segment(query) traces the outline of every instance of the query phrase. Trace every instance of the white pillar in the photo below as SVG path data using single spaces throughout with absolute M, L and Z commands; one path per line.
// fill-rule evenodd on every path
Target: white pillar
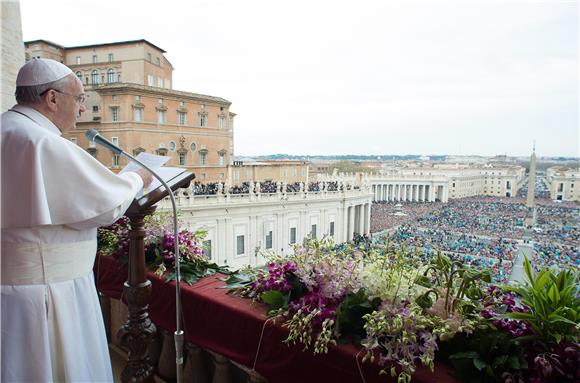
M 352 240 L 354 234 L 355 214 L 355 207 L 353 206 L 352 205 L 349 209 L 349 240 Z
M 1 51 L 2 55 L 1 59 L 2 75 L 0 88 L 1 92 L 0 111 L 3 112 L 12 107 L 15 103 L 15 97 L 14 95 L 17 75 L 20 68 L 25 62 L 25 56 L 22 32 L 22 27 L 20 7 L 19 1 L 2 1 L 0 5 L 1 7 Z
M 370 227 L 371 215 L 371 211 L 372 207 L 370 203 L 366 203 L 365 206 L 365 228 L 364 233 L 368 235 L 370 234 Z

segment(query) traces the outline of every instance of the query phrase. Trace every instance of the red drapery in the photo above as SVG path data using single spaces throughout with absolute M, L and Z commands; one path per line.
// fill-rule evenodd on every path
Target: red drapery
M 378 376 L 379 367 L 369 362 L 362 363 L 363 352 L 359 354 L 360 349 L 352 345 L 330 346 L 328 354 L 314 356 L 311 351 L 302 352 L 302 345 L 287 346 L 281 342 L 288 336 L 288 331 L 281 326 L 279 322 L 267 321 L 265 306 L 246 299 L 227 294 L 227 289 L 219 288 L 225 285 L 216 275 L 202 279 L 191 287 L 184 283 L 182 288 L 183 328 L 187 341 L 201 347 L 218 353 L 229 359 L 251 368 L 256 362 L 255 369 L 270 382 L 290 383 L 301 382 L 363 382 L 362 373 L 366 382 L 382 382 L 397 381 L 384 376 Z M 150 303 L 150 317 L 159 327 L 175 332 L 175 282 L 168 283 L 153 274 L 149 273 L 153 288 Z M 127 277 L 127 272 L 112 257 L 98 257 L 95 269 L 97 276 L 97 288 L 106 295 L 119 300 L 122 294 L 122 287 Z M 437 365 L 434 373 L 421 365 L 413 376 L 413 382 L 420 383 L 434 382 L 447 383 L 456 383 L 445 366 Z

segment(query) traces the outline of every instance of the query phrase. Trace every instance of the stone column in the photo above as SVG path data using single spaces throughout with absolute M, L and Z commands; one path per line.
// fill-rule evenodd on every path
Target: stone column
M 371 204 L 367 203 L 363 206 L 365 207 L 364 213 L 365 211 L 364 218 L 364 234 L 370 235 L 370 220 L 371 208 Z
M 12 1 L 3 0 L 1 4 L 1 48 L 2 56 L 1 60 L 2 76 L 0 88 L 2 92 L 2 96 L 0 108 L 0 113 L 9 109 L 16 103 L 14 95 L 17 74 L 21 66 L 24 65 L 25 57 L 21 23 L 20 4 L 18 0 Z
M 355 216 L 355 206 L 352 206 L 348 209 L 350 209 L 349 218 L 349 227 L 348 240 L 352 240 L 354 232 Z

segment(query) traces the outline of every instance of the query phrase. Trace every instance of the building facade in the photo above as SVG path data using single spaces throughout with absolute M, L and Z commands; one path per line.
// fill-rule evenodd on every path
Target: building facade
M 353 239 L 354 234 L 370 234 L 370 215 L 372 196 L 370 188 L 356 188 L 346 181 L 339 190 L 329 191 L 324 188 L 316 192 L 303 191 L 270 193 L 224 194 L 196 196 L 187 191 L 179 190 L 176 199 L 178 207 L 182 213 L 181 225 L 193 230 L 201 229 L 208 232 L 205 239 L 206 255 L 220 265 L 227 265 L 235 269 L 249 265 L 255 266 L 265 264 L 264 252 L 273 252 L 280 255 L 291 253 L 294 245 L 301 243 L 305 237 L 318 238 L 331 237 L 338 243 Z M 158 204 L 158 211 L 170 211 L 171 205 L 167 199 Z
M 547 177 L 546 177 L 549 187 L 551 200 L 572 201 L 580 201 L 580 193 L 579 189 L 580 170 L 579 168 L 557 167 L 551 167 L 547 169 Z
M 482 195 L 505 197 L 515 197 L 525 175 L 525 170 L 522 166 L 510 164 L 419 164 L 413 163 L 407 164 L 402 162 L 396 165 L 392 165 L 378 174 L 340 174 L 339 179 L 353 181 L 359 178 L 359 183 L 370 185 L 374 201 L 446 202 L 450 199 Z M 321 174 L 317 178 L 324 180 L 332 176 Z
M 232 165 L 228 167 L 228 178 L 231 184 L 235 185 L 247 182 L 260 182 L 267 181 L 280 182 L 288 184 L 299 182 L 307 184 L 309 179 L 309 165 L 307 161 L 292 161 L 288 160 L 284 161 L 268 161 L 234 161 Z
M 84 148 L 113 171 L 118 171 L 126 164 L 126 160 L 114 155 L 106 149 L 98 148 L 86 140 L 85 131 L 96 128 L 103 136 L 131 154 L 145 152 L 169 156 L 168 166 L 179 166 L 194 172 L 198 181 L 225 181 L 228 175 L 227 167 L 232 163 L 233 151 L 233 119 L 235 114 L 230 111 L 231 102 L 222 98 L 175 90 L 172 81 L 173 65 L 166 59 L 164 50 L 145 40 L 138 40 L 72 47 L 65 47 L 45 40 L 25 41 L 26 59 L 49 58 L 59 61 L 70 67 L 84 85 L 86 94 L 86 111 L 78 121 L 76 130 L 65 136 Z

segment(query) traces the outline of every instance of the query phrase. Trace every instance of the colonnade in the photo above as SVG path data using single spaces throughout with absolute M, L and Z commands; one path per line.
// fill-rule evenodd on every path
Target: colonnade
M 372 185 L 373 197 L 373 201 L 393 201 L 416 202 L 424 202 L 447 201 L 446 189 L 443 185 L 415 183 L 411 184 L 399 183 L 382 183 Z
M 344 212 L 344 219 L 345 241 L 351 240 L 354 236 L 354 234 L 370 234 L 370 225 L 371 203 L 365 203 L 345 207 Z

